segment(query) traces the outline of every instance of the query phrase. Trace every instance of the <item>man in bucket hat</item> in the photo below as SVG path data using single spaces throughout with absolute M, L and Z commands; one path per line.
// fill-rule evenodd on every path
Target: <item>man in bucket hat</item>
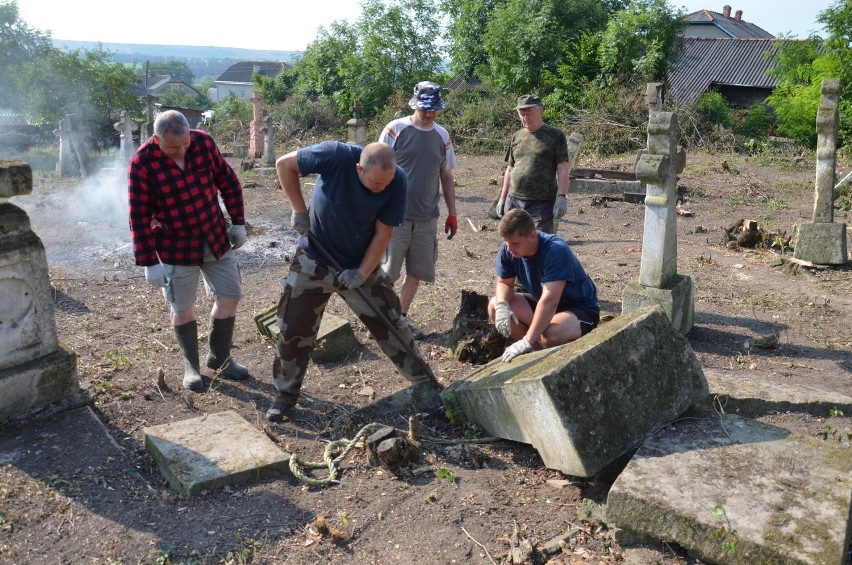
M 397 163 L 406 172 L 409 187 L 404 224 L 394 228 L 391 240 L 384 259 L 383 267 L 394 283 L 400 278 L 403 261 L 405 265 L 405 275 L 400 291 L 402 314 L 406 317 L 421 282 L 434 283 L 437 254 L 437 219 L 440 215 L 440 198 L 442 194 L 447 210 L 444 231 L 450 239 L 458 230 L 455 197 L 455 183 L 452 171 L 457 163 L 451 139 L 448 131 L 434 121 L 445 105 L 439 84 L 424 80 L 416 85 L 409 105 L 414 111 L 412 115 L 394 120 L 387 124 L 378 140 L 391 146 L 395 152 Z M 422 330 L 411 325 L 412 332 L 416 338 L 423 338 Z
M 513 134 L 505 159 L 507 163 L 503 184 L 496 208 L 496 215 L 501 217 L 512 208 L 525 209 L 534 219 L 538 230 L 548 233 L 555 233 L 554 220 L 559 220 L 567 211 L 567 194 L 569 187 L 569 156 L 566 137 L 560 129 L 544 123 L 542 102 L 539 96 L 532 94 L 524 94 L 518 98 L 516 110 L 523 127 Z

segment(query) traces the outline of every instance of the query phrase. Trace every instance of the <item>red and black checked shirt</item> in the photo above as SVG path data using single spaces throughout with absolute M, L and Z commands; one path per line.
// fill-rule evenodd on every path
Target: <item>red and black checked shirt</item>
M 222 156 L 211 136 L 204 131 L 190 130 L 191 143 L 185 154 L 185 170 L 181 170 L 174 161 L 161 150 L 154 137 L 149 138 L 138 150 L 130 162 L 128 182 L 129 204 L 129 223 L 134 247 L 135 261 L 138 266 L 149 266 L 158 263 L 157 252 L 163 263 L 177 265 L 199 265 L 203 264 L 204 244 L 208 245 L 217 259 L 231 248 L 227 233 L 226 221 L 217 197 L 219 192 L 233 224 L 244 224 L 244 205 L 241 185 L 235 173 Z

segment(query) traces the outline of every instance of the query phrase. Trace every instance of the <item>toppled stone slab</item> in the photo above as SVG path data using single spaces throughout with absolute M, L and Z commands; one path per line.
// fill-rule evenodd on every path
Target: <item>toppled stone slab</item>
M 612 526 L 643 537 L 677 543 L 704 561 L 720 564 L 737 563 L 844 564 L 850 540 L 850 508 L 852 504 L 852 448 L 793 434 L 783 429 L 734 416 L 687 420 L 671 425 L 643 445 L 613 484 L 607 499 L 607 520 Z
M 852 414 L 852 397 L 833 391 L 824 391 L 800 385 L 767 382 L 764 378 L 740 370 L 735 373 L 712 369 L 704 369 L 709 387 L 709 395 L 697 403 L 698 408 L 746 417 L 758 417 L 773 411 L 792 411 L 808 413 L 816 416 L 825 417 L 835 408 L 847 414 Z
M 565 345 L 521 356 L 509 363 L 496 360 L 448 387 L 441 396 L 446 408 L 457 416 L 479 424 L 492 435 L 530 444 L 537 449 L 546 466 L 576 476 L 590 477 L 641 443 L 652 433 L 684 412 L 695 401 L 708 395 L 707 381 L 690 345 L 672 326 L 661 308 L 656 306 L 643 308 L 616 318 L 576 341 Z
M 325 312 L 322 317 L 319 329 L 317 334 L 315 348 L 310 358 L 315 362 L 332 362 L 345 357 L 360 345 L 355 336 L 349 321 L 329 313 Z M 277 306 L 273 306 L 255 317 L 255 324 L 259 332 L 266 337 L 276 340 L 280 330 L 276 316 Z
M 231 410 L 192 419 L 144 428 L 144 444 L 146 449 L 155 460 L 161 472 L 174 490 L 190 495 L 221 486 L 237 484 L 264 474 L 288 471 L 290 454 L 283 452 L 264 434 L 251 425 L 234 411 Z

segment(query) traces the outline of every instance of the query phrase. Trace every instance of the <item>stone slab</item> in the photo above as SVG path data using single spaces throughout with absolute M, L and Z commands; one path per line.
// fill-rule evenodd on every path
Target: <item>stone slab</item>
M 315 362 L 332 362 L 344 358 L 360 345 L 353 331 L 349 321 L 329 313 L 325 312 L 322 317 L 316 340 L 315 348 L 310 358 Z M 261 321 L 261 323 L 267 331 L 263 333 L 275 341 L 280 329 L 274 314 Z
M 684 412 L 694 402 L 708 394 L 707 380 L 688 341 L 674 329 L 660 307 L 647 307 L 615 318 L 575 342 L 518 357 L 508 364 L 497 359 L 450 386 L 440 395 L 447 409 L 458 417 L 480 424 L 490 435 L 530 444 L 537 449 L 546 466 L 574 476 L 591 476 L 641 443 L 652 433 Z
M 640 448 L 613 484 L 608 495 L 606 514 L 609 525 L 645 537 L 678 544 L 705 562 L 721 564 L 845 564 L 850 538 L 850 509 L 852 505 L 852 447 L 797 435 L 776 427 L 734 416 L 727 416 L 685 420 L 671 425 L 649 440 Z M 731 533 L 717 537 L 721 527 L 729 524 Z M 727 542 L 736 542 L 733 551 L 723 546 Z M 717 506 L 724 510 L 724 516 L 713 512 Z
M 637 282 L 628 283 L 622 293 L 622 313 L 627 313 L 644 307 L 656 305 L 660 306 L 666 314 L 674 327 L 681 335 L 686 335 L 694 326 L 694 288 L 691 278 L 687 275 L 678 274 L 666 288 L 647 287 Z
M 288 472 L 290 455 L 279 449 L 272 440 L 233 410 L 181 421 L 149 427 L 143 430 L 145 448 L 156 462 L 161 472 L 175 491 L 190 495 L 221 486 L 238 484 L 265 474 Z
M 440 407 L 442 403 L 440 394 L 441 389 L 430 382 L 413 385 L 389 395 L 378 399 L 368 405 L 343 416 L 336 418 L 332 423 L 332 427 L 339 428 L 356 419 L 380 419 L 388 414 L 398 414 L 411 409 L 430 410 Z
M 798 226 L 798 235 L 794 250 L 794 258 L 810 262 L 817 265 L 843 265 L 848 261 L 846 224 L 838 223 L 804 223 Z
M 709 386 L 709 395 L 704 399 L 697 402 L 697 407 L 750 418 L 762 416 L 774 411 L 781 412 L 792 411 L 806 413 L 825 418 L 834 407 L 847 414 L 852 414 L 852 397 L 833 391 L 826 391 L 804 386 L 770 382 L 758 375 L 743 371 L 732 372 L 705 368 L 704 372 Z
M 620 195 L 625 193 L 638 194 L 645 194 L 645 186 L 640 180 L 623 180 L 601 179 L 577 178 L 571 177 L 569 192 L 574 194 Z

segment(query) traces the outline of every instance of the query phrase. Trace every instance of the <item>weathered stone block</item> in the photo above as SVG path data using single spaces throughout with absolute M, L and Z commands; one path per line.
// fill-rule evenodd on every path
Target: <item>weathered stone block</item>
M 671 283 L 664 288 L 647 287 L 636 282 L 628 283 L 622 294 L 622 313 L 628 313 L 649 306 L 657 305 L 661 307 L 673 326 L 680 334 L 685 335 L 694 327 L 694 290 L 691 278 L 687 275 L 678 274 L 672 279 Z
M 316 346 L 311 358 L 315 362 L 332 362 L 343 358 L 350 354 L 359 344 L 349 321 L 326 313 L 323 316 L 317 336 Z
M 547 466 L 575 476 L 591 476 L 638 445 L 661 426 L 683 413 L 693 402 L 706 396 L 708 389 L 700 364 L 686 339 L 676 332 L 660 307 L 648 307 L 618 317 L 572 343 L 521 356 L 509 363 L 496 360 L 451 385 L 440 395 L 446 407 L 458 416 L 479 424 L 492 435 L 529 444 L 536 448 Z
M 88 401 L 79 388 L 75 354 L 58 345 L 52 353 L 0 370 L 0 422 L 56 412 L 82 406 Z
M 709 417 L 679 422 L 651 438 L 640 448 L 612 486 L 607 499 L 607 522 L 614 527 L 682 546 L 704 562 L 723 564 L 844 564 L 850 540 L 850 510 L 852 504 L 852 451 L 849 447 L 793 434 L 783 429 L 737 417 L 713 415 Z M 722 545 L 728 542 L 736 544 L 734 552 Z M 715 507 L 722 507 L 723 515 L 714 514 Z
M 0 161 L 0 198 L 8 198 L 14 196 L 30 194 L 32 191 L 32 171 L 30 165 L 21 161 Z
M 798 237 L 794 250 L 794 258 L 820 265 L 844 265 L 848 260 L 847 245 L 846 224 L 840 223 L 803 223 L 798 228 Z
M 234 411 L 230 410 L 196 418 L 145 428 L 143 432 L 145 448 L 156 462 L 160 471 L 174 490 L 190 495 L 221 486 L 237 484 L 269 473 L 288 472 L 290 455 L 281 450 L 263 433 Z

